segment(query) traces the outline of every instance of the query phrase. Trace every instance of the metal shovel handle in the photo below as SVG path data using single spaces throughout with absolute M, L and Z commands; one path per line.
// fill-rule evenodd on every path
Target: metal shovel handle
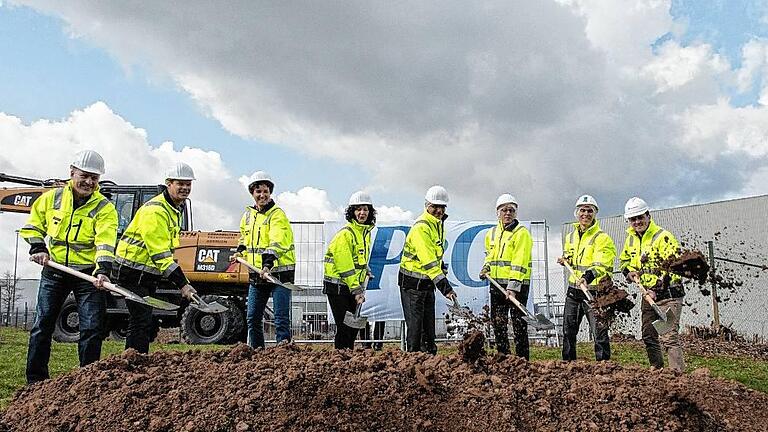
M 580 290 L 584 293 L 588 301 L 590 302 L 594 301 L 594 297 L 591 294 L 587 288 L 585 284 L 580 283 L 579 284 L 577 280 L 577 285 Z M 574 275 L 574 273 L 575 273 L 573 269 L 567 261 L 563 260 L 563 264 L 564 266 L 568 271 L 570 275 Z

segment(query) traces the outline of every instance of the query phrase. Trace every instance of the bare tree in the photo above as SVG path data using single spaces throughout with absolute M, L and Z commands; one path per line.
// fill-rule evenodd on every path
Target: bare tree
M 9 321 L 11 314 L 15 309 L 16 302 L 22 298 L 21 293 L 18 293 L 16 289 L 18 278 L 14 278 L 13 274 L 9 271 L 5 271 L 0 280 L 0 310 L 5 309 Z

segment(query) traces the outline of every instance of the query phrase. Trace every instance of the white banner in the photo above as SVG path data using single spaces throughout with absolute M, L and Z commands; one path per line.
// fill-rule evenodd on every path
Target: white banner
M 478 278 L 485 256 L 484 240 L 486 231 L 496 225 L 497 221 L 477 221 L 457 222 L 445 221 L 447 247 L 443 260 L 448 266 L 448 278 L 457 294 L 459 303 L 463 306 L 469 306 L 477 315 L 485 305 L 490 305 L 488 283 Z M 379 226 L 373 230 L 371 237 L 372 247 L 370 265 L 374 278 L 369 283 L 362 312 L 371 321 L 404 320 L 397 280 L 401 255 L 406 235 L 412 224 L 407 225 L 387 225 Z M 448 300 L 436 290 L 436 318 L 446 316 Z M 338 230 L 345 226 L 344 222 L 326 222 L 324 227 L 326 240 L 330 241 Z M 531 287 L 528 304 L 529 310 L 533 308 L 533 287 Z M 523 225 L 530 229 L 530 222 L 520 221 Z M 331 322 L 333 317 L 329 313 L 328 317 Z

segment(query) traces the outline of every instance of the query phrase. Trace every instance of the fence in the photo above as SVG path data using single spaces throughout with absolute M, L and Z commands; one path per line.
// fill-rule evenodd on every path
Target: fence
M 291 315 L 292 333 L 295 340 L 306 340 L 319 342 L 332 340 L 335 333 L 335 326 L 329 318 L 329 312 L 326 297 L 322 292 L 323 260 L 328 241 L 332 238 L 335 232 L 327 232 L 324 222 L 296 222 L 291 224 L 294 233 L 296 256 L 296 283 L 307 289 L 292 295 Z M 549 291 L 548 228 L 545 221 L 532 221 L 529 226 L 534 240 L 532 266 L 531 297 L 537 312 L 554 313 L 556 309 Z M 439 339 L 461 339 L 461 330 L 464 323 L 452 317 L 437 317 L 436 322 L 436 333 Z M 371 337 L 396 341 L 400 340 L 403 330 L 402 322 L 392 321 L 384 324 L 377 334 L 371 333 Z M 479 287 L 476 294 L 484 300 L 484 304 L 489 304 L 489 293 L 488 288 Z M 265 326 L 266 338 L 274 337 L 274 325 L 268 320 Z M 540 335 L 532 332 L 531 336 L 547 340 L 552 339 L 556 341 L 555 333 Z M 470 269 L 470 277 L 477 280 L 480 264 L 474 269 Z M 482 233 L 478 233 L 478 239 L 471 247 L 482 247 Z M 438 293 L 436 302 L 444 301 Z M 391 290 L 398 287 L 386 287 Z M 33 290 L 29 295 L 35 295 Z M 271 300 L 268 307 L 272 307 Z
M 701 251 L 709 261 L 720 281 L 699 285 L 696 281 L 685 280 L 686 296 L 680 325 L 702 326 L 723 324 L 747 337 L 754 336 L 765 338 L 768 334 L 768 296 L 765 291 L 768 286 L 768 226 L 765 222 L 765 216 L 768 212 L 768 195 L 738 199 L 652 211 L 651 216 L 656 223 L 676 236 L 684 248 Z M 621 250 L 626 234 L 627 223 L 621 215 L 600 219 L 601 229 L 610 235 L 616 244 L 618 254 Z M 640 335 L 639 307 L 635 306 L 629 318 L 615 324 L 614 331 Z M 588 338 L 587 331 L 583 325 L 580 339 Z M 617 280 L 623 280 L 623 276 L 617 274 Z M 619 268 L 617 258 L 615 269 Z

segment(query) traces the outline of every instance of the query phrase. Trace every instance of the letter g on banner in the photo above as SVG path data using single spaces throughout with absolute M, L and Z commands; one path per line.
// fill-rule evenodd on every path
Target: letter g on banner
M 474 288 L 487 286 L 487 282 L 473 279 L 469 273 L 468 268 L 470 249 L 478 234 L 483 231 L 495 226 L 491 224 L 483 224 L 471 227 L 464 231 L 456 238 L 451 255 L 451 265 L 455 278 L 463 285 Z

